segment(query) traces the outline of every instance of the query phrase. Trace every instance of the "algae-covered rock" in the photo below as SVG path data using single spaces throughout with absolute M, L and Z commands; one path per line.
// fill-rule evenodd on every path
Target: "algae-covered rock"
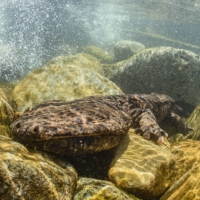
M 10 129 L 9 126 L 0 122 L 0 135 L 9 137 L 10 133 Z
M 176 162 L 175 168 L 173 174 L 171 181 L 173 183 L 179 179 L 181 177 L 187 172 L 195 166 L 199 164 L 200 160 L 200 141 L 193 140 L 187 139 L 189 140 L 174 142 L 171 146 L 171 151 L 174 156 L 175 156 Z
M 199 104 L 187 120 L 187 124 L 195 130 L 193 131 L 189 134 L 186 137 L 185 135 L 185 139 L 187 138 L 191 139 L 200 140 L 200 104 Z
M 179 101 L 185 102 L 194 106 L 196 106 L 200 101 L 200 80 L 199 76 L 200 72 L 200 60 L 198 55 L 190 51 L 168 47 L 158 47 L 156 48 L 146 49 L 137 54 L 127 61 L 126 64 L 123 64 L 115 75 L 111 79 L 121 88 L 124 93 L 149 93 L 154 92 L 159 93 L 163 93 L 170 96 Z
M 135 200 L 139 199 L 133 196 L 132 197 L 128 195 L 122 191 L 118 189 L 115 185 L 108 181 L 99 180 L 90 178 L 80 178 L 77 183 L 77 186 L 74 197 L 74 200 L 102 200 L 106 199 L 113 200 Z
M 136 135 L 133 130 L 131 130 L 123 143 L 116 152 L 116 156 L 113 161 L 112 166 L 109 171 L 109 179 L 116 184 L 116 185 L 129 193 L 133 194 L 141 198 L 148 199 L 152 199 L 162 194 L 170 185 L 170 180 L 175 162 L 173 154 L 171 154 L 170 150 L 167 146 L 155 144 L 154 142 L 146 140 L 140 136 Z
M 180 141 L 173 144 L 172 143 L 171 150 L 172 154 L 174 155 L 176 160 L 176 164 L 174 169 L 173 174 L 171 181 L 172 186 L 169 188 L 161 198 L 161 200 L 166 200 L 164 199 L 173 200 L 177 200 L 181 199 L 185 200 L 194 199 L 199 199 L 200 193 L 199 187 L 200 183 L 200 164 L 199 166 L 200 158 L 200 141 L 191 140 L 188 140 L 184 141 Z
M 32 153 L 27 150 L 24 146 L 18 143 L 13 141 L 9 137 L 0 136 L 0 200 L 15 199 L 34 199 L 39 200 L 43 199 L 54 200 L 61 200 L 59 199 L 71 200 L 73 195 L 76 184 L 77 179 L 77 175 L 75 171 L 72 167 L 67 165 L 62 167 L 49 160 L 48 158 L 37 153 Z
M 0 91 L 4 91 L 3 92 L 7 99 L 10 104 L 12 97 L 12 92 L 15 86 L 15 84 L 9 83 L 0 83 Z
M 146 47 L 142 44 L 138 42 L 126 40 L 122 40 L 117 42 L 116 42 L 114 46 L 114 53 L 115 61 L 120 61 L 125 60 L 132 56 L 138 52 L 144 50 L 145 48 Z
M 183 200 L 195 200 L 199 199 L 200 193 L 199 184 L 200 186 L 200 165 L 198 165 L 190 169 L 176 182 L 170 187 L 160 199 L 161 200 Z
M 77 53 L 79 54 L 64 56 L 59 56 L 53 59 L 46 64 L 46 67 L 59 66 L 65 66 L 70 64 L 74 65 L 79 66 L 82 68 L 87 68 L 93 71 L 95 71 L 102 75 L 104 75 L 104 71 L 99 62 L 98 59 L 93 56 L 89 54 L 83 53 Z
M 122 93 L 120 89 L 112 82 L 106 78 L 94 71 L 89 69 L 74 65 L 55 65 L 51 66 L 47 66 L 39 68 L 35 70 L 21 81 L 17 84 L 13 91 L 13 101 L 15 105 L 17 111 L 23 112 L 27 109 L 46 101 L 57 100 L 63 100 L 67 101 L 93 95 L 105 95 L 118 94 Z
M 10 132 L 10 130 L 9 126 L 13 119 L 14 115 L 14 113 L 12 108 L 9 103 L 8 98 L 7 100 L 6 94 L 2 88 L 0 86 L 0 135 L 7 136 L 9 136 Z
M 6 124 L 10 124 L 13 119 L 13 110 L 9 103 L 5 93 L 3 89 L 0 88 L 0 123 L 3 124 L 1 123 Z
M 94 46 L 89 46 L 85 48 L 84 52 L 93 56 L 97 58 L 100 62 L 101 63 L 112 63 L 114 61 L 114 57 L 108 52 L 98 47 Z

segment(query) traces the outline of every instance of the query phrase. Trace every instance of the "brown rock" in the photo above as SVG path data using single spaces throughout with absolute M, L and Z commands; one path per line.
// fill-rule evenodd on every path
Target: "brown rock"
M 200 165 L 198 165 L 194 167 L 185 174 L 177 181 L 173 184 L 170 188 L 160 199 L 161 200 L 195 200 L 200 199 L 200 191 L 199 187 L 200 183 Z
M 188 200 L 199 199 L 200 195 L 200 188 L 199 190 L 200 182 L 200 164 L 199 166 L 200 158 L 200 141 L 190 140 L 185 140 L 187 141 L 182 141 L 174 143 L 171 148 L 172 152 L 174 155 L 177 161 L 175 167 L 171 181 L 173 183 L 171 187 L 167 190 L 160 200 Z
M 173 173 L 172 182 L 173 183 L 183 176 L 186 173 L 195 166 L 199 164 L 200 162 L 200 141 L 191 140 L 187 140 L 185 141 L 181 141 L 173 143 L 171 147 L 171 151 L 174 156 L 175 156 L 176 162 L 175 169 Z
M 70 166 L 64 166 L 62 167 L 49 160 L 48 158 L 37 153 L 33 153 L 28 151 L 24 146 L 18 143 L 13 141 L 9 137 L 0 136 L 0 200 L 15 199 L 32 199 L 39 200 L 43 199 L 54 200 L 58 200 L 63 199 L 68 200 L 72 199 L 77 179 L 77 175 L 74 169 Z
M 158 196 L 164 192 L 170 185 L 170 180 L 172 172 L 175 162 L 174 157 L 171 153 L 169 148 L 164 145 L 159 145 L 152 142 L 144 139 L 140 136 L 136 135 L 132 129 L 129 133 L 129 138 L 127 137 L 116 153 L 116 157 L 113 162 L 112 166 L 109 171 L 109 179 L 115 183 L 119 187 L 130 193 L 142 198 L 147 199 L 151 199 Z

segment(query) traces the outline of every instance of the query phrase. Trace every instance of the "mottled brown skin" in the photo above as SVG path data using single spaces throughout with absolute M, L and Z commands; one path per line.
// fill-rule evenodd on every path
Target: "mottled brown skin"
M 188 133 L 189 129 L 182 119 L 174 112 L 178 108 L 175 103 L 175 100 L 168 96 L 154 93 L 152 94 L 115 95 L 107 96 L 93 96 L 68 102 L 60 101 L 54 101 L 41 104 L 30 110 L 25 111 L 25 113 L 11 124 L 12 136 L 14 139 L 24 144 L 44 151 L 69 155 L 89 153 L 110 149 L 118 145 L 123 136 L 127 133 L 130 128 L 135 128 L 136 132 L 141 133 L 144 138 L 156 140 L 162 142 L 164 137 L 168 136 L 166 132 L 161 129 L 158 124 L 160 122 L 167 117 L 172 117 L 176 122 L 178 127 L 182 129 L 184 133 Z

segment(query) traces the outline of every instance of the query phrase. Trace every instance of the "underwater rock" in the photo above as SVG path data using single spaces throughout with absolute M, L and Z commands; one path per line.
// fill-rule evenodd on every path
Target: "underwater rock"
M 114 44 L 114 58 L 115 56 L 114 60 L 118 62 L 119 61 L 125 60 L 132 56 L 140 51 L 144 50 L 145 48 L 146 47 L 142 44 L 138 42 L 126 40 L 122 40 L 117 42 Z
M 190 131 L 190 133 L 184 136 L 184 135 L 179 133 L 171 136 L 168 138 L 170 142 L 174 142 L 188 139 L 199 140 L 200 140 L 200 104 L 199 104 L 192 113 L 186 121 L 186 122 L 188 126 L 193 128 L 193 131 Z
M 13 110 L 9 103 L 5 93 L 3 89 L 0 88 L 0 125 L 1 123 L 9 125 L 13 119 Z
M 111 55 L 112 54 L 98 47 L 94 46 L 89 46 L 85 48 L 84 52 L 93 56 L 97 58 L 100 62 L 101 63 L 112 63 L 114 61 L 114 57 Z
M 105 199 L 114 200 L 135 200 L 139 199 L 133 196 L 130 196 L 125 193 L 117 188 L 115 185 L 108 181 L 100 180 L 89 178 L 80 178 L 77 183 L 77 186 L 74 197 L 74 200 L 101 200 Z
M 12 107 L 11 107 L 7 98 L 6 94 L 2 88 L 0 86 L 0 135 L 7 136 L 9 136 L 10 132 L 10 130 L 9 126 L 12 121 L 13 121 L 14 113 Z
M 104 76 L 108 78 L 109 79 L 113 77 L 113 76 L 118 70 L 121 66 L 127 62 L 127 60 L 123 61 L 117 62 L 116 63 L 106 64 L 101 64 L 102 67 L 104 71 Z
M 29 152 L 24 146 L 18 143 L 13 141 L 9 137 L 0 136 L 0 200 L 15 199 L 38 199 L 61 200 L 59 199 L 71 200 L 73 195 L 77 180 L 77 176 L 76 172 L 72 167 L 68 165 L 64 166 L 63 164 L 60 166 L 51 161 L 45 156 L 43 156 L 38 153 Z
M 116 184 L 116 185 L 129 193 L 133 194 L 141 198 L 147 199 L 151 199 L 160 195 L 170 186 L 170 180 L 175 162 L 174 156 L 171 153 L 169 148 L 166 146 L 170 145 L 165 141 L 166 145 L 158 145 L 151 141 L 144 140 L 141 136 L 136 135 L 133 130 L 130 130 L 128 135 L 120 146 L 116 153 L 116 156 L 113 161 L 110 168 L 109 173 L 109 179 Z
M 59 56 L 51 60 L 45 65 L 46 67 L 61 66 L 65 66 L 69 64 L 72 65 L 80 66 L 82 68 L 87 68 L 93 71 L 95 71 L 102 75 L 104 75 L 104 71 L 99 62 L 98 59 L 93 56 L 89 54 L 83 53 L 77 53 L 79 54 L 64 56 Z
M 200 165 L 197 165 L 184 174 L 183 176 L 168 189 L 160 199 L 161 200 L 183 200 L 192 200 L 199 199 L 200 193 L 199 187 L 200 183 Z
M 184 140 L 184 135 L 180 133 L 178 133 L 174 135 L 168 137 L 168 141 L 171 143 L 173 143 L 179 141 Z M 191 134 L 189 132 L 189 134 L 187 136 Z
M 74 65 L 65 64 L 61 65 L 54 64 L 56 65 L 42 67 L 35 70 L 21 81 L 17 84 L 12 93 L 16 111 L 23 112 L 28 108 L 32 108 L 33 106 L 37 105 L 46 101 L 57 100 L 62 100 L 69 101 L 74 99 L 78 99 L 86 96 L 97 95 L 101 95 L 122 94 L 121 90 L 112 82 L 106 78 L 102 76 L 95 71 L 90 69 Z
M 200 140 L 200 103 L 195 109 L 187 120 L 187 124 L 195 130 L 193 131 L 184 137 L 184 139 L 189 139 Z
M 175 156 L 176 162 L 175 168 L 173 172 L 173 176 L 171 180 L 171 183 L 173 183 L 179 179 L 181 177 L 187 172 L 195 166 L 199 164 L 200 160 L 200 141 L 193 140 L 187 139 L 189 140 L 174 142 L 171 146 L 171 151 L 174 156 Z
M 154 92 L 168 95 L 172 97 L 178 101 L 182 101 L 195 106 L 200 102 L 200 78 L 199 80 L 200 72 L 200 60 L 198 55 L 186 50 L 169 47 L 158 47 L 156 48 L 146 49 L 132 57 L 124 64 L 121 67 L 115 75 L 110 79 L 114 82 L 121 88 L 124 93 L 149 93 Z
M 0 134 L 1 136 L 5 136 L 9 137 L 10 135 L 10 130 L 9 126 L 0 122 Z
M 199 187 L 200 183 L 200 164 L 199 166 L 200 158 L 200 141 L 191 140 L 188 140 L 184 141 L 180 141 L 173 144 L 172 144 L 171 148 L 172 154 L 174 154 L 176 161 L 175 170 L 174 168 L 173 175 L 171 181 L 172 185 L 165 193 L 161 198 L 161 200 L 166 200 L 164 199 L 173 200 L 177 200 L 181 199 L 185 200 L 194 199 L 199 199 L 200 193 Z
M 11 104 L 12 96 L 12 92 L 15 86 L 15 84 L 7 83 L 0 83 L 0 91 L 3 91 L 4 95 L 5 96 L 6 96 L 8 103 Z

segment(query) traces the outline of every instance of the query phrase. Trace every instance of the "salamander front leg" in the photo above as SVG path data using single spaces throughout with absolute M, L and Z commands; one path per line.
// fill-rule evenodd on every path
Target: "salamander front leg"
M 168 135 L 165 131 L 160 128 L 156 121 L 156 119 L 154 115 L 150 110 L 146 109 L 135 109 L 132 114 L 133 124 L 137 124 L 140 126 L 138 127 L 134 127 L 136 133 L 140 133 L 145 139 L 150 139 L 155 140 L 161 143 L 165 142 L 163 137 L 168 137 Z

